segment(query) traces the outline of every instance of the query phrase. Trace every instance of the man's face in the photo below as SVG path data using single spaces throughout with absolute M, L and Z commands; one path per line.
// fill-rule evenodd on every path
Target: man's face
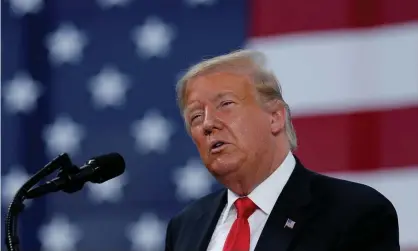
M 262 108 L 257 100 L 256 91 L 253 85 L 247 76 L 224 72 L 220 72 L 197 77 L 189 82 L 185 96 L 185 118 L 190 128 L 191 136 L 199 151 L 201 158 L 208 169 L 216 177 L 238 172 L 241 176 L 251 172 L 251 169 L 269 151 L 273 150 L 268 148 L 272 140 L 271 115 Z

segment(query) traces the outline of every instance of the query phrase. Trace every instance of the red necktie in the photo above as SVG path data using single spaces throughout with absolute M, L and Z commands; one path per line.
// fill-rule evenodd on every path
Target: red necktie
M 236 200 L 235 205 L 237 212 L 237 218 L 234 222 L 229 233 L 222 251 L 248 251 L 250 247 L 250 227 L 248 222 L 248 218 L 254 213 L 257 207 L 248 197 L 244 197 Z

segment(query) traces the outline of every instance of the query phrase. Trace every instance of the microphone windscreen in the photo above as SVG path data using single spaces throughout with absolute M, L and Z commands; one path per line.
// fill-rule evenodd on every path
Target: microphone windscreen
M 89 180 L 94 183 L 101 183 L 116 177 L 124 173 L 125 169 L 125 163 L 124 159 L 120 154 L 116 153 L 111 153 L 103 155 L 93 158 L 92 160 L 95 164 L 95 171 L 93 177 Z

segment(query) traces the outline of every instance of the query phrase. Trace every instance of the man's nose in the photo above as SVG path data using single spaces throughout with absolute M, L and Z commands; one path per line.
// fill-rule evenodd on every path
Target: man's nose
M 216 112 L 209 108 L 207 108 L 205 114 L 203 124 L 204 135 L 210 135 L 216 127 L 217 121 Z

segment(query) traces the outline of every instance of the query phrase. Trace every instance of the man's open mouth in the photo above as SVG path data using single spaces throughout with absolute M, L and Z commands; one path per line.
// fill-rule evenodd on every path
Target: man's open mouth
M 217 141 L 213 143 L 212 142 L 211 149 L 211 150 L 216 149 L 224 145 L 226 143 L 222 141 Z

